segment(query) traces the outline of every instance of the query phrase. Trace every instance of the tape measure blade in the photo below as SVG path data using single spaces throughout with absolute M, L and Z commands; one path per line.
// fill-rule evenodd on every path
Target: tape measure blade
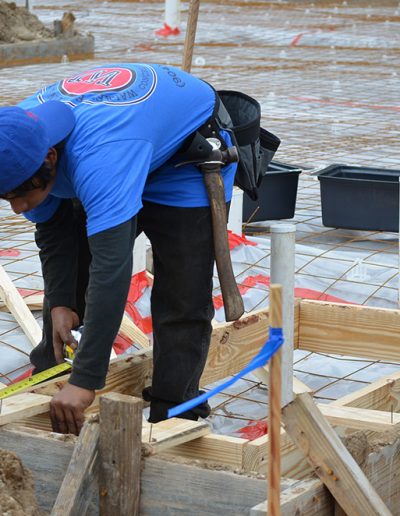
M 5 388 L 0 390 L 0 399 L 3 399 L 13 395 L 21 393 L 33 386 L 52 378 L 57 375 L 70 369 L 72 364 L 67 363 L 63 363 L 55 366 L 51 368 L 36 374 L 28 378 L 22 380 Z

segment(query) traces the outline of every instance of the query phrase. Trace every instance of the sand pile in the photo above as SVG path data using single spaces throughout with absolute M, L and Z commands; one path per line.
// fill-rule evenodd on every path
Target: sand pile
M 54 32 L 43 25 L 37 17 L 24 7 L 19 7 L 13 2 L 8 3 L 0 0 L 0 43 L 13 43 L 23 41 L 31 41 L 39 39 L 46 39 L 54 37 Z
M 13 453 L 0 449 L 0 514 L 3 516 L 40 516 L 43 514 L 39 509 L 37 505 L 34 490 L 32 476 L 29 470 L 24 467 L 20 459 Z

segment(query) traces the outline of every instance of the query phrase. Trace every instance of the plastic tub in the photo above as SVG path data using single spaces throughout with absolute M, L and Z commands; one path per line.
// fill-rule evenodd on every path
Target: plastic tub
M 272 220 L 289 219 L 294 217 L 298 185 L 298 179 L 302 170 L 296 167 L 278 162 L 272 161 L 269 166 L 266 174 L 263 178 L 258 191 L 258 201 L 252 201 L 248 195 L 244 194 L 243 199 L 243 221 L 246 223 L 251 216 L 250 222 L 254 222 L 266 220 Z
M 375 168 L 350 166 L 339 164 L 333 164 L 324 169 L 317 174 L 320 182 L 322 217 L 323 225 L 329 227 L 365 230 L 399 232 L 399 184 L 400 170 L 395 170 Z

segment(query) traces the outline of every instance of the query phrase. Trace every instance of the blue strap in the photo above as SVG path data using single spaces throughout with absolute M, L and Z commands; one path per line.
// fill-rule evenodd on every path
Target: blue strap
M 211 397 L 219 393 L 232 385 L 245 375 L 256 369 L 265 365 L 273 355 L 277 352 L 284 342 L 282 328 L 269 328 L 269 339 L 263 346 L 259 352 L 251 361 L 247 366 L 234 376 L 225 382 L 209 391 L 168 410 L 168 418 L 174 417 L 195 407 L 206 401 Z

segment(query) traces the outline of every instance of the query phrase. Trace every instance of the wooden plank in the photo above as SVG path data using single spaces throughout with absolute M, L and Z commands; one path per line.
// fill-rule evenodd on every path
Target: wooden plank
M 347 428 L 380 432 L 384 431 L 393 430 L 400 427 L 400 414 L 393 413 L 375 410 L 362 409 L 353 407 L 343 407 L 330 404 L 318 404 L 318 407 L 321 412 L 332 425 L 343 426 Z
M 3 399 L 1 405 L 0 422 L 0 426 L 17 421 L 24 417 L 28 417 L 44 413 L 49 411 L 50 405 L 51 397 L 46 395 L 30 393 L 24 393 L 22 394 L 16 395 Z
M 21 296 L 24 302 L 31 311 L 35 310 L 39 310 L 38 311 L 43 309 L 43 300 L 44 294 L 42 293 L 38 293 L 40 294 L 33 294 L 26 296 L 23 297 Z M 0 301 L 0 311 L 9 311 L 9 309 L 4 303 L 1 299 Z
M 250 441 L 240 438 L 215 434 L 209 434 L 205 436 L 188 443 L 181 444 L 172 448 L 168 449 L 165 453 L 172 456 L 178 456 L 194 460 L 201 460 L 235 468 L 241 469 L 243 465 L 243 460 L 244 446 Z
M 302 300 L 300 306 L 299 349 L 323 353 L 339 354 L 348 356 L 400 362 L 400 348 L 399 344 L 400 324 L 400 310 L 396 310 L 336 303 L 327 303 L 318 301 Z
M 282 427 L 280 444 L 281 452 L 281 473 L 283 477 L 301 479 L 310 475 L 312 470 L 305 459 L 303 454 L 296 446 Z M 245 445 L 243 451 L 243 466 L 244 471 L 251 471 L 266 474 L 268 465 L 268 457 L 267 452 L 269 435 L 265 435 L 252 441 L 248 441 Z
M 108 393 L 100 397 L 100 426 L 99 449 L 99 500 L 100 516 L 124 516 L 128 515 L 135 516 L 139 515 L 140 483 L 141 456 L 142 414 L 143 400 L 117 393 Z
M 388 444 L 390 438 L 387 434 L 383 434 L 381 440 L 373 438 L 367 441 L 367 448 L 364 461 L 362 465 L 362 469 L 390 510 L 393 516 L 400 516 L 400 484 L 399 480 L 400 462 L 400 438 L 398 432 L 396 437 L 391 433 L 392 442 Z
M 72 516 L 85 515 L 90 505 L 91 499 L 88 495 L 91 485 L 94 481 L 97 467 L 97 455 L 99 436 L 99 429 L 98 418 L 93 418 L 85 423 L 81 431 L 77 442 L 74 448 L 71 459 L 52 511 L 50 516 Z
M 386 376 L 348 395 L 342 397 L 334 401 L 329 405 L 356 407 L 369 409 L 400 412 L 400 371 Z
M 172 418 L 155 424 L 151 424 L 144 420 L 142 431 L 142 444 L 145 450 L 148 455 L 162 452 L 170 448 L 196 439 L 210 433 L 210 428 L 208 424 L 203 421 L 194 421 L 176 418 Z
M 308 480 L 299 481 L 288 487 L 281 493 L 281 512 L 282 516 L 304 515 L 311 516 L 334 516 L 334 501 L 331 495 L 319 479 L 306 479 Z M 250 516 L 266 516 L 266 500 L 251 509 Z
M 110 362 L 110 364 L 104 388 L 96 392 L 97 396 L 95 402 L 91 407 L 92 411 L 98 412 L 98 397 L 109 392 L 118 392 L 135 396 L 140 396 L 144 387 L 150 384 L 152 369 L 152 350 L 146 350 L 125 358 L 118 358 Z M 69 378 L 69 374 L 50 380 L 30 389 L 32 392 L 53 395 L 60 391 Z
M 145 461 L 142 477 L 140 515 L 157 516 L 170 514 L 219 516 L 223 515 L 236 516 L 242 516 L 248 513 L 253 505 L 265 499 L 266 493 L 266 484 L 265 479 L 257 479 L 227 471 L 220 471 L 202 468 L 197 466 L 170 462 L 154 458 Z
M 24 301 L 22 297 L 4 269 L 0 264 L 0 295 L 4 302 L 19 324 L 28 338 L 34 348 L 39 343 L 42 337 L 42 331 L 39 325 Z
M 313 391 L 310 387 L 300 380 L 294 376 L 293 379 L 293 391 L 296 395 L 304 392 L 313 393 Z M 268 385 L 268 381 L 269 375 L 268 370 L 268 366 L 263 366 L 252 372 L 260 381 L 266 385 Z
M 6 449 L 15 453 L 20 457 L 26 467 L 31 470 L 35 488 L 35 492 L 39 505 L 43 512 L 49 514 L 53 506 L 70 461 L 76 437 L 72 436 L 65 437 L 61 440 L 56 437 L 57 434 L 52 434 L 31 429 L 27 430 L 20 430 L 10 425 L 0 428 L 0 448 Z
M 128 316 L 124 314 L 121 324 L 119 332 L 124 336 L 125 336 L 130 340 L 139 345 L 145 349 L 151 347 L 150 340 L 146 334 L 140 330 Z
M 283 409 L 283 416 L 286 430 L 297 445 L 304 453 L 317 474 L 343 509 L 350 515 L 391 516 L 389 511 L 333 429 L 327 422 L 314 403 L 310 395 L 306 393 L 295 396 L 295 400 Z

